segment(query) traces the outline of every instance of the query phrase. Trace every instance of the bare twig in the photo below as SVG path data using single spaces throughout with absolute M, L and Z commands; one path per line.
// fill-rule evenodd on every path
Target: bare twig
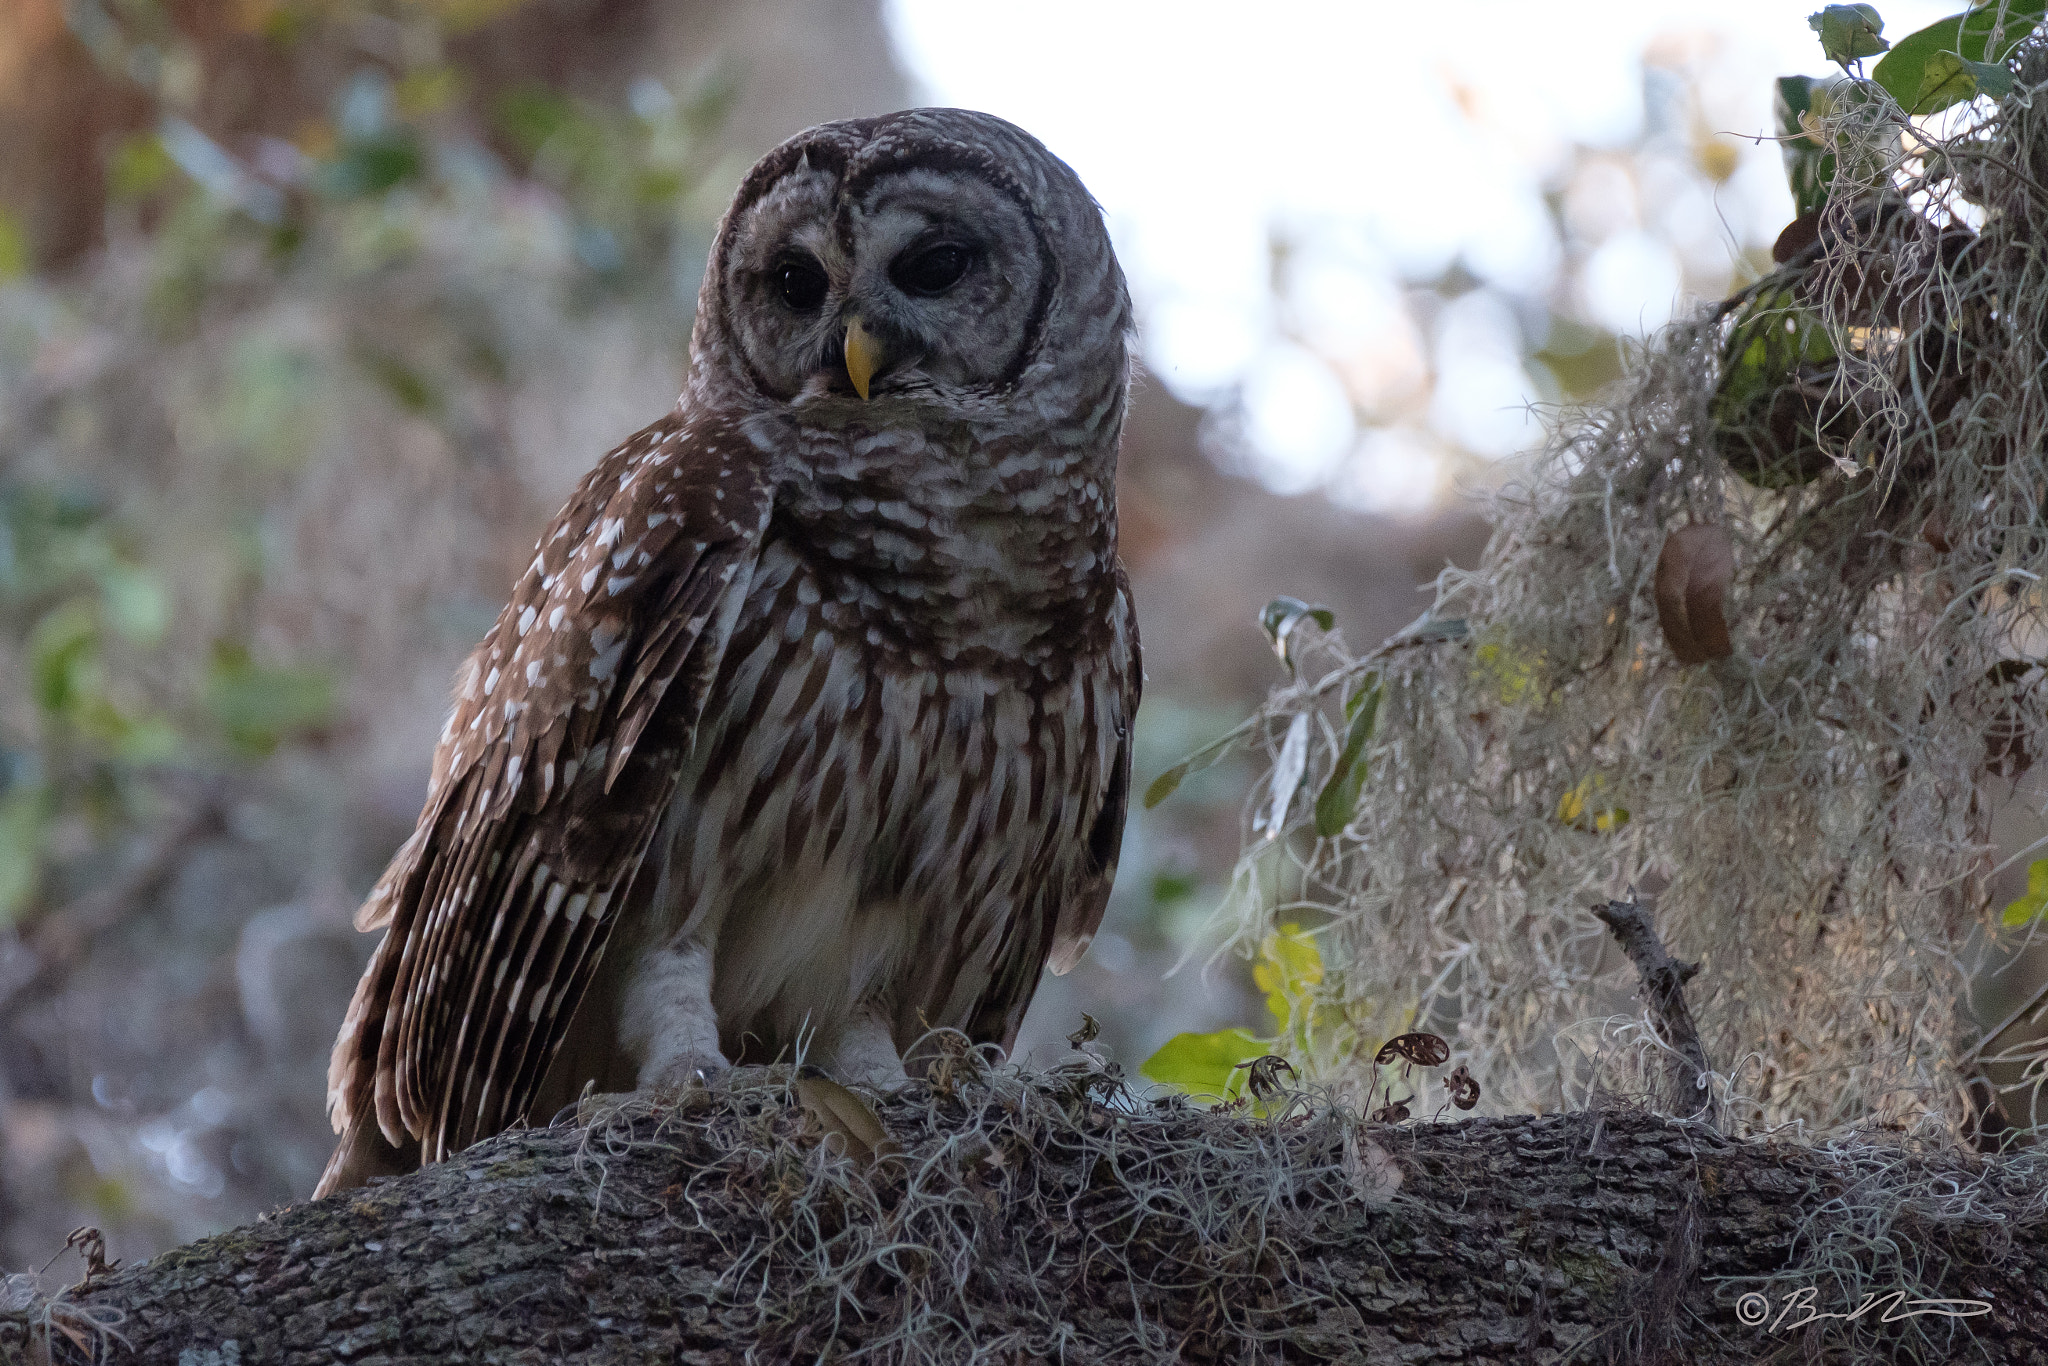
M 156 836 L 125 870 L 83 897 L 38 921 L 23 937 L 27 949 L 33 954 L 31 971 L 11 986 L 0 985 L 0 1016 L 4 1016 L 21 1003 L 44 995 L 76 965 L 96 938 L 117 926 L 175 873 L 194 843 L 224 828 L 225 806 L 224 797 L 210 786 L 201 793 L 196 804 Z
M 1671 957 L 1633 893 L 1629 902 L 1613 901 L 1592 906 L 1592 913 L 1602 920 L 1637 971 L 1660 1038 L 1672 1052 L 1667 1069 L 1667 1105 L 1675 1115 L 1701 1118 L 1710 1125 L 1719 1123 L 1718 1103 L 1710 1083 L 1711 1068 L 1683 994 L 1683 986 L 1699 972 L 1698 963 L 1687 963 Z

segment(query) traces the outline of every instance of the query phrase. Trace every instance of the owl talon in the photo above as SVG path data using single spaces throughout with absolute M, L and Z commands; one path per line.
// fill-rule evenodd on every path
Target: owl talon
M 545 1128 L 590 1128 L 598 1118 L 617 1112 L 636 1098 L 632 1093 L 601 1093 L 588 1086 L 578 1100 L 560 1108 L 547 1123 Z
M 716 1052 L 707 1055 L 693 1052 L 672 1059 L 650 1072 L 643 1072 L 638 1090 L 642 1094 L 678 1093 L 692 1089 L 704 1089 L 733 1070 L 732 1065 Z

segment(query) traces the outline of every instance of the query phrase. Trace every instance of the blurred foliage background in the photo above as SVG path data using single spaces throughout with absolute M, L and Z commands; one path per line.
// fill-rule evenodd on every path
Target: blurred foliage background
M 0 1260 L 38 1266 L 83 1222 L 105 1229 L 113 1256 L 142 1257 L 308 1193 L 332 1141 L 323 1110 L 326 1050 L 370 944 L 348 917 L 416 816 L 453 669 L 491 620 L 541 525 L 599 453 L 674 402 L 708 234 L 747 163 L 799 127 L 919 101 L 876 0 L 16 0 L 0 9 Z M 1441 378 L 1476 354 L 1535 398 L 1574 402 L 1620 373 L 1620 320 L 1597 286 L 1616 239 L 1681 263 L 1673 288 L 1715 296 L 1764 258 L 1769 237 L 1718 231 L 1713 209 L 1745 164 L 1717 116 L 1714 48 L 1676 39 L 1646 67 L 1646 122 L 1630 145 L 1567 148 L 1543 188 L 1559 269 L 1540 280 L 1487 279 L 1461 254 L 1405 277 L 1362 334 L 1289 232 L 1273 234 L 1274 335 L 1331 376 L 1347 421 L 1398 466 L 1425 429 L 1446 473 L 1396 517 L 1330 479 L 1304 495 L 1262 455 L 1259 376 L 1200 393 L 1142 381 L 1126 440 L 1120 494 L 1150 673 L 1138 738 L 1140 783 L 1238 719 L 1277 675 L 1256 613 L 1280 592 L 1330 605 L 1353 640 L 1371 641 L 1413 618 L 1443 564 L 1475 559 L 1485 528 L 1438 485 L 1497 483 L 1513 439 Z M 1236 960 L 1208 965 L 1204 928 L 1235 862 L 1248 768 L 1224 764 L 1133 821 L 1108 924 L 1082 967 L 1042 990 L 1021 1046 L 1048 1056 L 1086 1009 L 1133 1067 L 1174 1033 L 1262 1019 L 1269 988 Z

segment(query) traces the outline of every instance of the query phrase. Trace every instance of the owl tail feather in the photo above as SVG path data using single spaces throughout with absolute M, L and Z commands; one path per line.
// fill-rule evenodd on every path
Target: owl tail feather
M 313 1194 L 314 1200 L 365 1185 L 374 1177 L 406 1175 L 422 1166 L 419 1142 L 409 1138 L 403 1146 L 394 1146 L 385 1139 L 376 1120 L 374 1096 L 366 1096 L 349 1117 L 347 1124 Z

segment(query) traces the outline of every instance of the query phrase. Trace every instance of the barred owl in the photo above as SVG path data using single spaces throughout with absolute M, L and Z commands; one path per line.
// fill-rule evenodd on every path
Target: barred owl
M 1129 377 L 1130 302 L 1099 211 L 1072 170 L 1021 129 L 979 112 L 924 109 L 814 127 L 778 147 L 748 173 L 718 230 L 698 303 L 687 384 L 675 409 L 604 456 L 547 529 L 498 621 L 463 669 L 420 820 L 357 916 L 360 928 L 387 930 L 356 991 L 331 1057 L 329 1111 L 342 1137 L 318 1194 L 410 1169 L 569 1102 L 591 1081 L 608 1092 L 683 1083 L 729 1065 L 805 1055 L 841 1077 L 901 1078 L 903 1050 L 935 1026 L 1009 1046 L 1046 964 L 1063 973 L 1080 958 L 1103 915 L 1125 819 L 1141 663 L 1128 582 L 1117 556 L 1114 474 Z

